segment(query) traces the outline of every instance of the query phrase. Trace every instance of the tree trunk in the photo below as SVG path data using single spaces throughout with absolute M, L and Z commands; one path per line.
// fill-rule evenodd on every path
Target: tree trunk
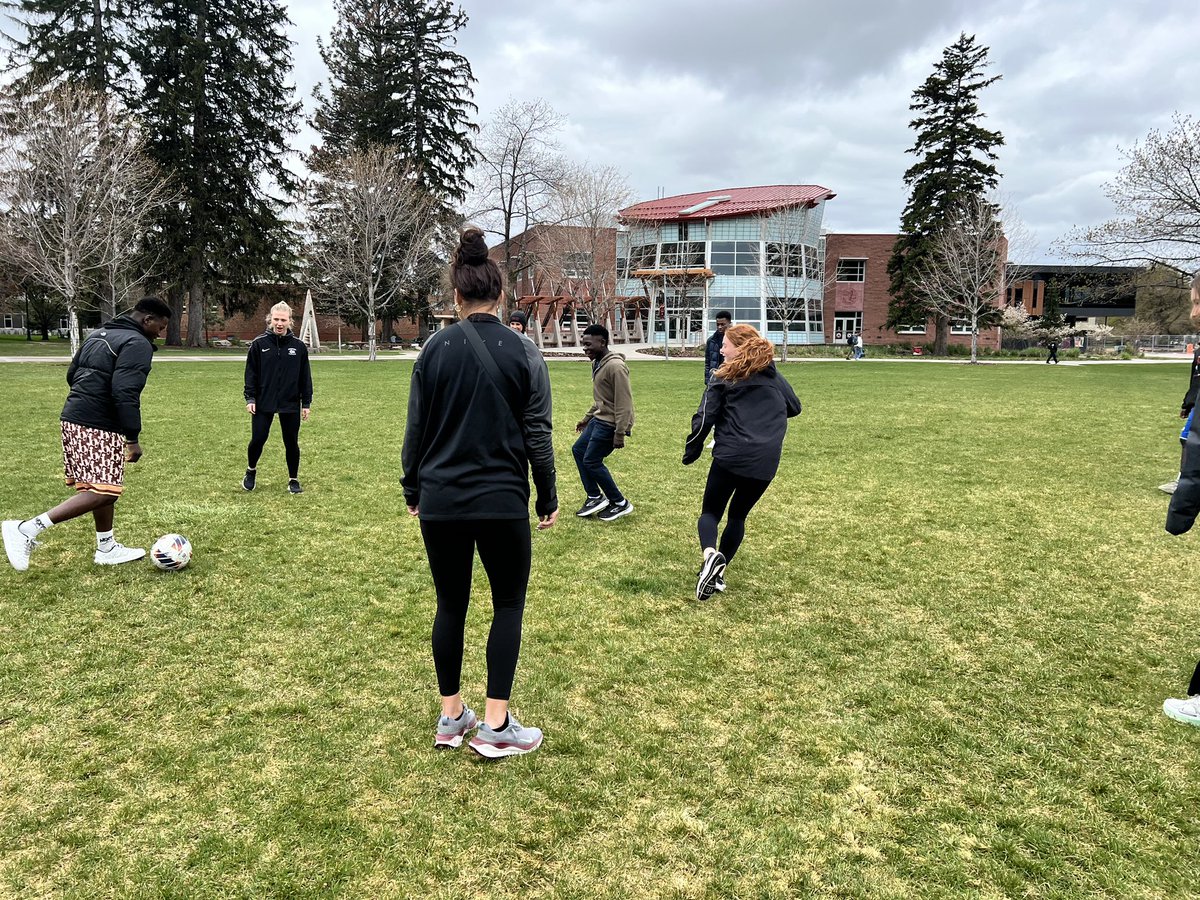
M 204 329 L 205 305 L 203 274 L 203 258 L 199 250 L 194 252 L 190 268 L 190 281 L 188 293 L 188 314 L 187 347 L 201 347 Z
M 168 322 L 166 344 L 170 346 L 181 346 L 181 327 L 184 308 L 184 292 L 181 284 L 172 284 L 169 288 L 167 294 L 167 301 L 172 311 L 172 315 Z
M 934 354 L 938 356 L 945 356 L 948 352 L 949 318 L 943 315 L 937 315 L 935 319 L 935 333 Z
M 977 320 L 973 318 L 972 322 L 971 343 L 971 356 L 970 360 L 972 364 L 977 363 L 978 333 Z
M 73 301 L 68 303 L 68 327 L 70 342 L 70 352 L 73 359 L 78 352 L 80 344 L 80 328 L 78 310 Z

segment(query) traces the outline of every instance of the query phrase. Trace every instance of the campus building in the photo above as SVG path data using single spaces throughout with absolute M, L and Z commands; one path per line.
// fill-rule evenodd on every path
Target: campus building
M 715 328 L 715 313 L 728 309 L 735 322 L 751 324 L 775 343 L 818 344 L 826 342 L 824 288 L 825 258 L 821 248 L 821 227 L 824 204 L 836 194 L 818 185 L 773 185 L 691 193 L 638 203 L 620 211 L 618 221 L 625 227 L 617 234 L 617 295 L 644 298 L 648 316 L 647 341 L 696 344 Z

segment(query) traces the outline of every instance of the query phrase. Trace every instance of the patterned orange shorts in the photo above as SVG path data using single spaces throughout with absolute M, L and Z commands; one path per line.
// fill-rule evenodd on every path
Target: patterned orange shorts
M 68 486 L 74 486 L 78 492 L 90 492 L 110 496 L 120 496 L 123 491 L 123 477 L 125 462 L 125 440 L 122 434 L 92 428 L 61 420 L 65 481 Z

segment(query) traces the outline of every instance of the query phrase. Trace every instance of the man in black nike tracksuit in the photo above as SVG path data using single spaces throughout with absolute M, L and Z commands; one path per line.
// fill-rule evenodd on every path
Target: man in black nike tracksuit
M 313 391 L 307 346 L 293 335 L 290 329 L 292 314 L 290 307 L 282 301 L 271 308 L 267 331 L 252 342 L 248 351 L 245 373 L 244 394 L 247 411 L 251 414 L 252 434 L 247 450 L 248 466 L 241 486 L 247 491 L 254 490 L 256 482 L 256 466 L 270 432 L 272 420 L 277 414 L 280 422 L 289 476 L 288 491 L 299 495 L 303 490 L 298 479 L 300 452 L 298 438 L 301 422 L 309 419 Z

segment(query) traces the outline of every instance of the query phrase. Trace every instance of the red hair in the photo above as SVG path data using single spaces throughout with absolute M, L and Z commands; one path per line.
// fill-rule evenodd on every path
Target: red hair
M 754 327 L 744 324 L 729 326 L 725 332 L 725 336 L 740 352 L 736 358 L 726 361 L 713 374 L 727 381 L 740 381 L 767 368 L 774 361 L 774 345 L 760 335 Z

